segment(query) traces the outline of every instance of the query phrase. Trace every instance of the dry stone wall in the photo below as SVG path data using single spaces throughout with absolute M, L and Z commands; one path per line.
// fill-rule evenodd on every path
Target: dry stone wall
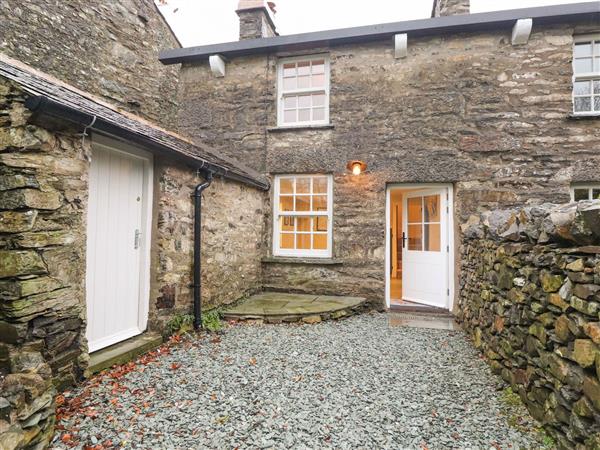
M 600 448 L 600 200 L 558 206 L 549 204 L 510 210 L 499 210 L 471 217 L 462 227 L 464 240 L 461 249 L 461 273 L 458 318 L 473 337 L 474 343 L 485 355 L 493 371 L 507 381 L 520 396 L 534 417 L 544 424 L 560 448 Z
M 407 58 L 395 60 L 392 40 L 324 48 L 306 49 L 297 52 L 232 58 L 227 64 L 227 76 L 215 79 L 206 62 L 183 64 L 181 75 L 181 102 L 180 123 L 183 130 L 266 173 L 330 173 L 334 175 L 333 257 L 341 263 L 336 265 L 264 264 L 264 280 L 267 287 L 314 292 L 336 292 L 365 297 L 382 306 L 384 297 L 385 219 L 385 188 L 388 183 L 454 183 L 456 224 L 466 220 L 471 214 L 498 207 L 568 201 L 571 182 L 598 181 L 600 130 L 597 120 L 573 120 L 569 116 L 572 110 L 572 34 L 598 31 L 598 24 L 584 23 L 535 26 L 527 45 L 511 46 L 509 28 L 503 31 L 410 38 Z M 328 53 L 331 65 L 330 117 L 333 128 L 294 130 L 276 129 L 276 65 L 278 56 Z M 347 162 L 358 158 L 368 164 L 367 171 L 359 177 L 351 177 L 346 167 Z M 266 218 L 265 256 L 270 256 L 272 220 L 270 213 Z
M 0 21 L 2 25 L 0 36 L 0 51 L 74 86 L 171 129 L 176 129 L 176 97 L 178 77 L 177 68 L 164 66 L 157 60 L 160 49 L 177 47 L 178 43 L 165 23 L 152 0 L 87 1 L 83 0 L 2 0 L 0 4 Z

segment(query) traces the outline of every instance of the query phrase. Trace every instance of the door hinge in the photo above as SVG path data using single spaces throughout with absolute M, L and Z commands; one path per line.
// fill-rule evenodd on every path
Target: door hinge
M 448 287 L 447 292 L 447 296 L 449 296 L 450 295 L 450 291 Z
M 140 239 L 141 233 L 139 229 L 137 229 L 135 230 L 134 239 L 134 249 L 138 249 L 140 245 Z
M 449 254 L 449 245 L 447 245 L 447 251 Z

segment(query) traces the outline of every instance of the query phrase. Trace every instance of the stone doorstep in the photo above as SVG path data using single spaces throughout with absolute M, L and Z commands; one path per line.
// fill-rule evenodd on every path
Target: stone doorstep
M 85 375 L 88 377 L 112 366 L 126 363 L 147 352 L 161 345 L 163 342 L 162 335 L 155 333 L 147 332 L 90 354 L 90 363 Z

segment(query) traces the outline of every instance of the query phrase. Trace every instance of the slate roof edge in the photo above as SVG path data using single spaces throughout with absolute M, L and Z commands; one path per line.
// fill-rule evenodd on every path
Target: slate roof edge
M 380 24 L 265 38 L 253 39 L 201 46 L 165 50 L 160 53 L 159 60 L 166 65 L 202 60 L 216 54 L 229 58 L 248 55 L 307 48 L 326 45 L 339 45 L 348 43 L 378 40 L 401 33 L 407 33 L 411 36 L 418 36 L 475 31 L 482 31 L 511 26 L 517 20 L 523 18 L 533 18 L 534 24 L 541 22 L 569 21 L 575 19 L 589 18 L 592 13 L 600 17 L 600 1 L 579 3 L 527 8 L 448 16 Z

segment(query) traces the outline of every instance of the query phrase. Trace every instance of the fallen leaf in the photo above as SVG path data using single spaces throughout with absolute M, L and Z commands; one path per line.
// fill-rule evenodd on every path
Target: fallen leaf
M 253 356 L 251 359 L 250 357 L 249 364 L 253 366 L 256 365 L 257 362 L 255 358 Z
M 180 368 L 181 366 L 181 364 L 177 363 L 172 363 L 170 367 L 172 371 L 173 370 L 176 370 Z
M 68 442 L 72 441 L 72 435 L 67 433 L 62 435 L 61 440 L 64 443 L 68 443 Z

